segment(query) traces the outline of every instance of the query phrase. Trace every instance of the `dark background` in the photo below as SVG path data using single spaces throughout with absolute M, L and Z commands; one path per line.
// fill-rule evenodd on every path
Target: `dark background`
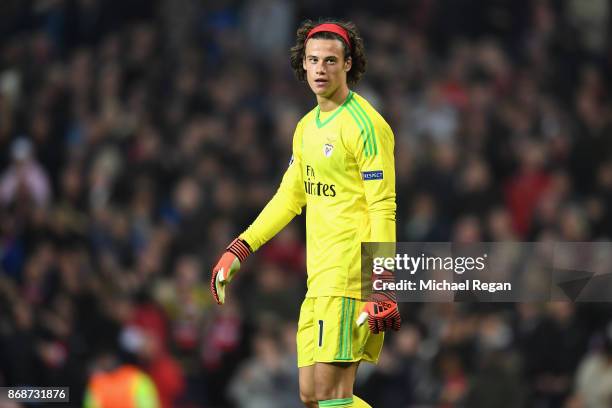
M 213 305 L 208 289 L 209 271 L 226 244 L 246 227 L 273 194 L 290 157 L 291 138 L 297 121 L 316 104 L 309 89 L 292 78 L 288 53 L 300 20 L 330 15 L 354 21 L 362 32 L 369 60 L 368 73 L 356 89 L 382 113 L 396 134 L 397 236 L 401 241 L 606 241 L 612 236 L 612 49 L 609 0 L 532 0 L 290 1 L 103 0 L 1 0 L 0 5 L 0 385 L 70 385 L 73 404 L 79 406 L 89 374 L 106 350 L 139 365 L 155 382 L 166 407 L 299 407 L 294 338 L 299 307 L 305 288 L 303 219 L 298 219 L 246 262 L 223 309 Z M 388 337 L 379 366 L 362 366 L 355 392 L 376 407 L 606 407 L 612 402 L 612 331 L 606 331 L 612 308 L 607 304 L 430 304 L 402 304 L 403 330 Z

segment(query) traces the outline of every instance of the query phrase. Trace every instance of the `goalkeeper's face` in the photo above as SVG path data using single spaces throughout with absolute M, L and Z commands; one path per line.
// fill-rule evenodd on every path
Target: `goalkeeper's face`
M 306 72 L 307 82 L 315 95 L 328 98 L 335 94 L 335 92 L 347 86 L 347 73 L 351 67 L 351 59 L 344 60 L 344 47 L 340 40 L 332 39 L 316 39 L 314 38 L 307 41 L 305 49 L 305 55 L 303 63 L 303 67 Z

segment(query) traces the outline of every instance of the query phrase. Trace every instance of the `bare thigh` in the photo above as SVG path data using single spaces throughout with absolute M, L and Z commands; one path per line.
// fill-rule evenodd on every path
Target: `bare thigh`
M 305 406 L 309 408 L 318 408 L 318 400 L 316 399 L 315 386 L 315 364 L 309 366 L 303 367 L 299 367 L 299 379 L 300 397 Z
M 353 393 L 353 387 L 359 362 L 351 363 L 315 363 L 314 368 L 314 376 L 315 394 L 318 401 L 346 398 L 352 397 Z

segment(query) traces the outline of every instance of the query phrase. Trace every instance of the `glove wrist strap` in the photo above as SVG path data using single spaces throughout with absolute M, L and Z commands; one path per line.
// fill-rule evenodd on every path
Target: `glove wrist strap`
M 236 238 L 230 243 L 226 249 L 237 257 L 241 263 L 252 253 L 252 251 L 248 243 L 240 238 Z

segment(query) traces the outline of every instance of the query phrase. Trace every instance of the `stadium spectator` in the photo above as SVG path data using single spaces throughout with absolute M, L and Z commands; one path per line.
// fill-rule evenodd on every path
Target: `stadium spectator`
M 13 162 L 11 166 L 5 170 L 0 179 L 0 201 L 3 206 L 18 205 L 22 206 L 30 203 L 37 207 L 44 207 L 49 204 L 50 196 L 50 188 L 49 179 L 45 169 L 41 165 L 34 157 L 32 142 L 26 138 L 18 138 L 13 143 L 11 147 L 11 151 Z
M 610 405 L 612 401 L 612 324 L 608 324 L 603 336 L 603 345 L 602 349 L 588 354 L 581 362 L 576 375 L 576 390 L 577 396 L 583 403 L 585 407 L 592 408 L 602 408 Z

